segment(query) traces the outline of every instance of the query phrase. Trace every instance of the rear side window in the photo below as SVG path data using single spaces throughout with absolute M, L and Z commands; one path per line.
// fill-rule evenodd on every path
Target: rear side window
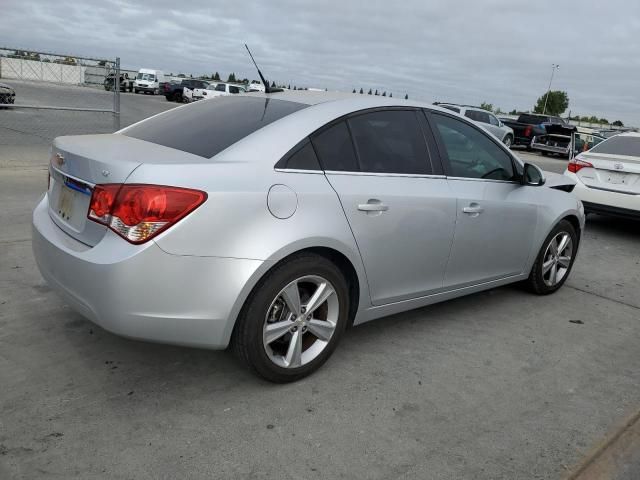
M 460 109 L 457 107 L 445 105 L 440 105 L 444 108 L 453 111 L 457 113 L 460 113 Z
M 348 121 L 356 148 L 360 165 L 361 172 L 412 174 L 431 174 L 430 163 L 425 139 L 417 119 L 415 111 L 387 110 L 359 115 L 349 119 Z
M 255 97 L 230 96 L 216 98 L 215 101 L 200 101 L 185 107 L 179 108 L 146 120 L 123 131 L 124 135 L 208 158 L 212 157 L 243 138 L 269 124 L 306 107 L 308 105 L 278 99 Z
M 473 110 L 468 110 L 465 112 L 465 116 L 475 121 L 483 123 L 490 123 L 489 116 L 486 112 L 482 112 Z
M 337 171 L 358 171 L 357 163 L 349 132 L 345 122 L 340 122 L 314 136 L 312 142 L 321 164 L 324 170 Z
M 276 168 L 281 168 L 303 170 L 321 170 L 319 163 L 312 145 L 307 139 L 302 146 L 297 148 L 294 152 L 290 154 L 277 163 Z
M 635 156 L 640 157 L 640 137 L 632 136 L 622 136 L 618 135 L 618 136 L 611 137 L 605 141 L 593 147 L 589 152 L 597 153 L 628 156 Z
M 220 91 L 225 92 L 226 90 L 226 86 L 223 84 L 217 84 L 215 88 L 216 91 Z

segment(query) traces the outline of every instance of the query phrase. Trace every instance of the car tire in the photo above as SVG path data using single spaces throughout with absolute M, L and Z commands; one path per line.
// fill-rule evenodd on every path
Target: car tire
M 513 137 L 510 135 L 508 135 L 504 138 L 503 143 L 504 143 L 506 147 L 510 149 L 513 144 Z
M 572 224 L 566 220 L 562 220 L 553 228 L 543 243 L 528 278 L 525 282 L 528 289 L 532 292 L 539 295 L 547 295 L 555 292 L 564 284 L 570 273 L 575 260 L 579 244 L 579 238 Z M 567 244 L 563 246 L 565 235 L 568 240 Z
M 293 382 L 309 375 L 323 365 L 335 349 L 344 331 L 348 321 L 350 300 L 347 282 L 339 268 L 327 258 L 315 254 L 303 253 L 292 257 L 276 266 L 263 277 L 248 298 L 238 318 L 231 341 L 232 350 L 252 372 L 269 381 L 277 383 Z M 323 301 L 317 305 L 309 305 L 315 293 Z M 313 308 L 311 315 L 305 308 Z M 324 299 L 327 292 L 332 292 Z

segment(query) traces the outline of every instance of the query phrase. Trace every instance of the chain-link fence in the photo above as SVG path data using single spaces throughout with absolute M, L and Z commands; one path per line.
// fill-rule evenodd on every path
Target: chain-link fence
M 0 145 L 17 145 L 50 143 L 56 136 L 90 133 L 110 133 L 120 128 L 120 72 L 119 59 L 105 60 L 0 47 Z

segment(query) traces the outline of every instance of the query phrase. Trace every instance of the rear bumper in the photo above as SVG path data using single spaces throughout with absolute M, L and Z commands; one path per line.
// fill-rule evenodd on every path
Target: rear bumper
M 551 146 L 543 143 L 539 143 L 534 140 L 531 143 L 531 148 L 536 151 L 547 152 L 567 156 L 569 155 L 569 147 Z
M 172 255 L 165 252 L 153 242 L 137 246 L 129 244 L 110 231 L 95 247 L 89 247 L 73 239 L 55 225 L 48 214 L 46 195 L 33 212 L 33 252 L 40 271 L 49 284 L 77 312 L 109 331 L 126 337 L 163 343 L 218 349 L 226 348 L 232 331 L 238 299 L 251 276 L 264 262 L 257 260 Z
M 531 144 L 531 139 L 530 137 L 518 136 L 516 135 L 514 139 L 514 144 L 517 145 L 521 145 L 530 146 Z
M 575 180 L 576 184 L 572 193 L 583 202 L 586 212 L 599 213 L 609 215 L 621 216 L 629 218 L 640 218 L 640 195 L 627 194 L 604 190 L 601 190 L 588 187 L 582 182 L 578 176 L 570 172 L 565 171 L 564 175 Z

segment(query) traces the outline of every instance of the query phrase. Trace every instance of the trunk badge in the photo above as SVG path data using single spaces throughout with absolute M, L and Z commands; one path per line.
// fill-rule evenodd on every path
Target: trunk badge
M 622 170 L 624 169 L 624 165 L 621 163 L 616 162 L 615 164 L 614 162 L 614 169 L 618 170 Z
M 54 158 L 55 164 L 59 167 L 61 167 L 63 164 L 64 166 L 65 160 L 63 154 L 57 152 Z

